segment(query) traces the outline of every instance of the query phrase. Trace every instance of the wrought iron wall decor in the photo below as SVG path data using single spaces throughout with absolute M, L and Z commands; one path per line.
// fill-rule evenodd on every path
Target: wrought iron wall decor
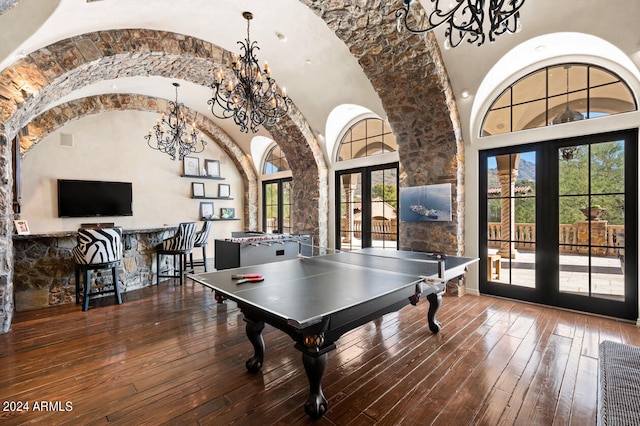
M 507 33 L 514 33 L 520 31 L 520 9 L 526 0 L 455 0 L 455 5 L 442 7 L 441 3 L 451 4 L 451 0 L 430 0 L 434 7 L 428 15 L 429 27 L 422 29 L 411 28 L 408 21 L 410 7 L 414 0 L 402 0 L 403 6 L 396 10 L 398 32 L 402 27 L 415 34 L 419 34 L 431 31 L 445 24 L 445 48 L 456 47 L 465 39 L 471 44 L 476 43 L 479 47 L 486 41 L 487 33 L 490 41 L 495 41 L 495 37 Z M 488 14 L 488 22 L 485 24 L 485 18 Z M 488 32 L 484 34 L 486 25 Z
M 254 52 L 260 49 L 255 41 L 251 42 L 249 30 L 250 21 L 254 16 L 249 12 L 244 12 L 243 16 L 247 21 L 247 36 L 245 42 L 238 41 L 242 52 L 240 56 L 232 54 L 231 69 L 216 69 L 213 84 L 213 96 L 208 102 L 214 116 L 222 119 L 233 118 L 234 122 L 239 126 L 241 131 L 247 133 L 249 128 L 253 133 L 257 132 L 260 126 L 271 127 L 289 112 L 289 108 L 292 102 L 287 96 L 284 88 L 280 91 L 271 75 L 271 71 L 266 61 L 263 69 L 260 68 Z
M 168 101 L 169 109 L 169 113 L 168 118 L 163 112 L 161 119 L 158 119 L 156 124 L 145 138 L 151 148 L 167 154 L 175 161 L 177 155 L 179 160 L 192 153 L 198 153 L 203 151 L 206 144 L 204 138 L 196 128 L 194 121 L 190 125 L 190 130 L 187 132 L 187 121 L 184 114 L 184 105 L 178 101 L 178 91 L 179 83 L 174 82 L 176 94 L 176 101 Z M 168 127 L 165 132 L 165 125 Z M 155 133 L 155 139 L 152 137 Z

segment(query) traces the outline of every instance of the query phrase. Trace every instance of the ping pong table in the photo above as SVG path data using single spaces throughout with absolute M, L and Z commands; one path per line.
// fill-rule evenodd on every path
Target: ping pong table
M 262 367 L 265 350 L 262 332 L 266 323 L 288 334 L 295 342 L 295 348 L 302 352 L 302 360 L 310 384 L 310 394 L 304 406 L 305 412 L 313 418 L 321 418 L 329 407 L 323 394 L 321 383 L 329 352 L 336 348 L 336 341 L 345 333 L 387 313 L 396 311 L 409 304 L 416 305 L 421 297 L 426 297 L 430 304 L 427 316 L 429 329 L 434 333 L 440 332 L 441 326 L 435 316 L 441 304 L 443 291 L 447 281 L 464 276 L 467 267 L 478 259 L 450 256 L 440 259 L 425 253 L 368 248 L 354 252 L 342 252 L 321 256 L 297 259 L 191 275 L 189 277 L 228 299 L 235 301 L 244 315 L 247 336 L 254 349 L 254 355 L 246 361 L 246 368 L 251 372 L 258 372 Z M 263 282 L 237 284 L 232 275 L 260 273 L 265 277 Z

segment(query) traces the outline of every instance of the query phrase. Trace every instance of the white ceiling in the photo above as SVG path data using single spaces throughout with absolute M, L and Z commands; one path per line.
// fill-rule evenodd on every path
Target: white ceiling
M 354 57 L 323 21 L 298 0 L 107 0 L 23 0 L 0 17 L 0 70 L 16 61 L 19 56 L 71 36 L 106 29 L 145 28 L 182 33 L 205 40 L 233 52 L 238 52 L 237 41 L 246 37 L 246 22 L 241 15 L 243 11 L 252 11 L 251 38 L 259 44 L 258 59 L 268 61 L 278 84 L 283 87 L 306 118 L 317 135 L 326 133 L 327 118 L 333 109 L 342 104 L 357 104 L 386 117 L 379 98 Z M 479 47 L 465 43 L 456 48 L 442 51 L 459 110 L 465 141 L 469 139 L 473 113 L 483 104 L 485 96 L 494 96 L 503 81 L 568 54 L 584 58 L 605 58 L 607 63 L 618 67 L 623 76 L 637 79 L 629 83 L 639 96 L 640 90 L 640 32 L 637 21 L 640 16 L 640 1 L 612 0 L 604 4 L 595 0 L 527 0 L 521 11 L 522 32 L 499 36 L 496 41 Z M 170 80 L 158 77 L 135 77 L 101 82 L 72 93 L 61 101 L 107 93 L 135 93 L 172 99 L 175 94 Z M 179 94 L 182 103 L 213 118 L 206 105 L 210 90 L 182 81 Z M 230 120 L 215 120 L 249 154 L 252 135 L 241 134 Z M 596 36 L 600 42 L 593 43 L 581 34 Z M 443 30 L 439 29 L 436 34 L 442 47 Z M 420 0 L 424 8 L 429 8 L 432 0 Z M 462 90 L 471 93 L 467 100 L 461 97 Z M 566 37 L 565 32 L 577 33 L 577 37 Z M 286 41 L 279 40 L 277 33 L 286 35 Z M 389 20 L 388 25 L 395 27 L 395 22 Z

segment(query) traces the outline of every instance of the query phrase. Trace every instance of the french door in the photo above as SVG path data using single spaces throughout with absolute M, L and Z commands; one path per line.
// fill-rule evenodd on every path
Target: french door
M 481 292 L 560 307 L 633 320 L 637 320 L 638 294 L 637 260 L 637 131 L 628 131 L 484 151 L 480 153 L 480 178 L 481 209 L 480 214 Z
M 267 233 L 290 233 L 292 229 L 290 220 L 292 203 L 291 198 L 291 184 L 292 178 L 284 178 L 263 182 L 263 231 Z
M 398 200 L 398 165 L 394 163 L 346 170 L 336 172 L 336 248 L 343 250 L 352 250 L 369 247 L 376 247 L 398 249 L 398 220 L 397 216 Z

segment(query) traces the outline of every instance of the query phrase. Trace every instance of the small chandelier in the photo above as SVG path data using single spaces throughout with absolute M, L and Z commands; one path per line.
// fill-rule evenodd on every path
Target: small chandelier
M 456 5 L 445 11 L 441 5 L 445 0 L 429 0 L 435 4 L 433 11 L 428 16 L 429 27 L 422 29 L 410 28 L 407 21 L 410 10 L 410 6 L 414 0 L 402 0 L 404 6 L 396 10 L 398 31 L 400 31 L 403 23 L 405 28 L 412 33 L 419 34 L 434 30 L 442 25 L 446 25 L 445 34 L 445 49 L 456 47 L 468 36 L 468 43 L 476 43 L 479 47 L 485 42 L 486 36 L 484 31 L 485 9 L 485 3 L 488 3 L 488 19 L 490 27 L 488 32 L 489 40 L 494 43 L 496 36 L 509 32 L 514 33 L 520 31 L 519 12 L 525 0 L 455 0 Z M 451 0 L 447 0 L 447 4 L 453 2 Z
M 578 147 L 576 146 L 569 146 L 567 147 L 561 147 L 560 149 L 560 153 L 563 160 L 568 161 L 569 161 L 575 158 L 578 151 Z
M 169 109 L 170 109 L 168 119 L 163 112 L 161 117 L 153 128 L 155 135 L 155 141 L 152 141 L 152 130 L 150 129 L 148 134 L 145 138 L 151 148 L 167 154 L 174 160 L 177 153 L 179 160 L 192 153 L 198 153 L 203 151 L 206 144 L 204 138 L 196 128 L 193 121 L 187 134 L 187 123 L 183 112 L 184 104 L 178 102 L 178 90 L 179 84 L 174 82 L 176 93 L 176 102 L 168 101 Z M 166 136 L 164 125 L 168 125 Z M 202 144 L 198 149 L 198 143 Z
M 567 64 L 564 67 L 566 71 L 566 107 L 564 111 L 559 114 L 552 120 L 551 124 L 555 125 L 565 123 L 583 120 L 584 116 L 579 111 L 571 110 L 569 103 L 569 70 L 572 66 Z M 578 151 L 578 146 L 569 146 L 567 147 L 561 147 L 560 149 L 562 160 L 569 161 L 575 158 Z
M 564 67 L 566 71 L 566 107 L 564 111 L 559 114 L 552 120 L 552 124 L 554 125 L 571 122 L 583 120 L 584 116 L 578 111 L 573 110 L 570 108 L 569 93 L 569 70 L 571 67 L 571 65 L 565 65 Z
M 245 42 L 238 41 L 242 52 L 240 57 L 232 53 L 231 68 L 224 71 L 219 69 L 215 72 L 215 79 L 211 86 L 213 90 L 213 96 L 208 102 L 215 117 L 223 119 L 232 118 L 242 132 L 247 133 L 249 128 L 253 133 L 257 132 L 260 126 L 271 127 L 289 112 L 289 107 L 292 102 L 287 96 L 284 87 L 280 93 L 268 65 L 265 61 L 264 69 L 260 69 L 255 53 L 259 48 L 256 41 L 250 42 L 249 27 L 250 21 L 253 17 L 252 13 L 244 11 L 243 16 L 247 21 L 247 36 Z M 221 110 L 218 114 L 217 109 Z

